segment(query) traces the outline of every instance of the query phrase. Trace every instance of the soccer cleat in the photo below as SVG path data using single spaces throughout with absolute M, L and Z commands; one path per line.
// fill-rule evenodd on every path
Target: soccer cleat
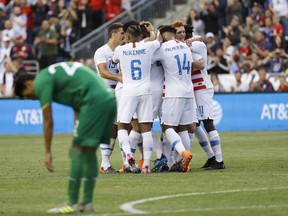
M 118 173 L 117 169 L 116 171 L 112 166 L 109 166 L 105 171 L 102 166 L 100 169 L 100 173 Z
M 117 171 L 120 173 L 124 173 L 125 171 L 125 166 L 124 165 Z
M 203 169 L 210 167 L 215 160 L 215 156 L 212 157 L 208 159 L 207 159 L 206 163 L 200 168 L 205 168 Z
M 94 211 L 94 209 L 92 203 L 89 203 L 85 204 L 80 204 L 80 210 L 81 214 L 82 212 L 89 213 L 93 213 Z
M 80 209 L 78 204 L 73 204 L 73 205 L 68 203 L 64 203 L 62 206 L 54 208 L 48 210 L 47 213 L 58 214 L 64 214 L 77 213 L 81 210 Z
M 162 165 L 158 170 L 158 172 L 168 172 L 169 170 L 169 168 L 167 164 L 166 163 Z
M 144 159 L 143 158 L 139 159 L 138 164 L 138 165 L 140 168 L 143 167 Z
M 135 165 L 135 161 L 134 157 L 130 154 L 127 154 L 127 159 L 128 163 L 132 166 Z
M 131 173 L 141 173 L 141 169 L 134 165 L 127 164 L 129 165 L 125 165 L 124 170 L 124 172 Z
M 225 169 L 225 166 L 223 161 L 219 162 L 218 162 L 215 160 L 211 165 L 210 167 L 205 168 L 205 170 L 214 170 L 221 169 Z
M 143 169 L 142 167 L 142 173 L 146 174 L 150 173 L 150 169 L 149 166 L 146 165 Z
M 193 156 L 192 153 L 188 152 L 189 151 L 184 150 L 181 154 L 183 164 L 182 167 L 182 172 L 186 172 L 188 168 L 190 162 Z
M 173 164 L 169 170 L 169 172 L 181 172 L 182 170 L 182 161 L 181 160 Z
M 154 166 L 152 167 L 151 172 L 156 172 L 162 165 L 167 163 L 167 158 L 162 154 L 160 159 L 156 159 L 154 162 Z

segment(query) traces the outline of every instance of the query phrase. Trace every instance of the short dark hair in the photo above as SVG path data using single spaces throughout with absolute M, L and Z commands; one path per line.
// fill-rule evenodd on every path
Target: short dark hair
M 14 95 L 20 97 L 18 98 L 23 98 L 23 96 L 22 94 L 24 89 L 25 91 L 26 87 L 25 82 L 27 81 L 34 80 L 36 76 L 36 74 L 32 73 L 22 73 L 20 74 L 19 75 L 15 77 L 14 84 Z
M 140 25 L 132 25 L 128 27 L 126 31 L 126 33 L 130 34 L 132 37 L 139 37 L 141 34 L 141 29 Z
M 123 24 L 121 23 L 112 23 L 108 28 L 108 37 L 111 38 L 113 33 L 117 32 L 119 28 L 123 28 Z
M 170 25 L 165 25 L 163 26 L 159 29 L 159 30 L 161 34 L 165 33 L 166 32 L 173 33 L 171 34 L 176 34 L 176 32 L 177 30 L 173 27 Z
M 129 26 L 134 25 L 139 25 L 140 27 L 140 22 L 136 20 L 130 20 L 126 22 L 123 24 L 123 31 L 126 32 L 129 27 Z
M 143 38 L 151 37 L 150 36 L 150 32 L 147 31 L 146 27 L 153 24 L 149 23 L 151 22 L 145 21 L 143 21 L 140 23 L 141 31 Z

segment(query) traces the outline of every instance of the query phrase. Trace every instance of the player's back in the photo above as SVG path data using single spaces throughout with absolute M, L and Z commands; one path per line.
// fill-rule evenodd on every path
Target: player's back
M 37 75 L 34 86 L 35 93 L 39 99 L 41 103 L 50 102 L 54 101 L 74 108 L 78 108 L 83 105 L 84 105 L 93 100 L 97 100 L 97 102 L 108 100 L 112 94 L 108 90 L 108 86 L 104 83 L 100 77 L 96 75 L 94 71 L 80 63 L 74 62 L 61 62 L 52 65 L 47 68 L 43 70 Z
M 123 78 L 123 85 L 122 96 L 131 96 L 142 95 L 151 93 L 150 88 L 150 80 L 151 60 L 153 55 L 155 51 L 159 48 L 160 44 L 157 40 L 152 42 L 148 42 L 144 43 L 143 42 L 129 43 L 122 46 L 118 46 L 115 50 L 114 57 L 113 55 L 113 60 L 120 61 L 120 65 Z
M 186 44 L 181 42 L 177 40 L 171 40 L 162 44 L 161 48 L 157 52 L 155 55 L 156 59 L 161 61 L 164 69 L 164 75 L 165 79 L 164 84 L 165 89 L 164 90 L 164 97 L 193 97 L 193 90 L 191 80 L 191 65 L 193 60 L 191 52 L 189 48 Z
M 194 91 L 197 91 L 203 89 L 209 89 L 213 88 L 213 85 L 209 76 L 208 77 L 207 68 L 207 48 L 204 42 L 196 41 L 194 42 L 192 42 L 192 46 L 190 48 L 192 53 L 193 59 L 194 60 L 198 60 L 202 58 L 203 60 L 204 65 L 204 69 L 200 70 L 196 70 L 192 72 L 192 81 L 194 89 Z

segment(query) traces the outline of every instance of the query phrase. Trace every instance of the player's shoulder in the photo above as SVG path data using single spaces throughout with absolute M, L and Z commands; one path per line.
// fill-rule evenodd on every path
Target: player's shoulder
M 196 50 L 202 49 L 206 49 L 206 46 L 204 42 L 202 41 L 193 41 L 191 46 L 193 50 L 194 49 L 198 49 Z

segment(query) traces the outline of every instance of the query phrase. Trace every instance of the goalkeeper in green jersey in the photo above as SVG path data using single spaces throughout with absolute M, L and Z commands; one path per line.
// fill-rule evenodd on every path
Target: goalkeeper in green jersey
M 68 188 L 68 202 L 59 207 L 47 210 L 50 213 L 72 213 L 82 211 L 88 212 L 93 210 L 92 200 L 96 177 L 98 173 L 96 154 L 96 150 L 101 143 L 109 143 L 112 131 L 113 122 L 116 112 L 116 103 L 114 95 L 102 80 L 92 70 L 78 62 L 61 62 L 52 65 L 41 71 L 37 76 L 29 73 L 19 75 L 16 79 L 14 92 L 17 97 L 31 99 L 39 99 L 42 109 L 44 122 L 43 123 L 44 129 L 45 149 L 46 153 L 45 160 L 45 165 L 50 172 L 54 171 L 51 148 L 53 132 L 52 101 L 72 107 L 75 114 L 75 126 L 73 142 L 70 150 L 71 164 Z M 83 199 L 78 203 L 80 190 L 81 181 L 82 179 L 84 184 Z

